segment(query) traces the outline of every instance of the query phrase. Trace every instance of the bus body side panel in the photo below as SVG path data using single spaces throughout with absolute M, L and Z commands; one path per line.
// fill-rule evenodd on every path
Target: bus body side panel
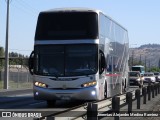
M 121 85 L 125 84 L 125 87 L 128 88 L 128 65 L 128 44 L 127 31 L 122 27 L 114 21 L 108 17 L 103 14 L 100 13 L 99 24 L 99 40 L 100 38 L 99 45 L 99 49 L 103 51 L 105 55 L 106 61 L 106 75 L 107 89 L 108 97 L 114 96 L 115 94 L 122 93 L 123 86 Z

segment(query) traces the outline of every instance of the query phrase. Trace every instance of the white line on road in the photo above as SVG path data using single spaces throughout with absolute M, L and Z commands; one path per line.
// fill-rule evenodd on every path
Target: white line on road
M 33 94 L 29 93 L 31 94 L 26 94 L 14 95 L 8 97 L 24 97 L 29 96 L 33 96 Z
M 41 102 L 40 102 L 29 104 L 29 106 L 33 106 L 39 104 L 45 103 L 45 101 Z

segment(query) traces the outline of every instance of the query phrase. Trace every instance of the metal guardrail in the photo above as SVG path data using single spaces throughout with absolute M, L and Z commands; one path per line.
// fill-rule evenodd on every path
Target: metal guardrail
M 140 109 L 141 103 L 141 97 L 143 97 L 143 104 L 146 104 L 147 97 L 148 95 L 148 100 L 151 100 L 151 93 L 153 98 L 159 94 L 160 94 L 160 83 L 157 83 L 152 85 L 150 83 L 148 86 L 141 88 L 143 89 L 138 89 L 134 91 L 125 93 L 126 94 L 115 96 L 113 97 L 108 99 L 93 103 L 88 103 L 83 105 L 79 107 L 69 109 L 65 111 L 60 112 L 55 114 L 52 114 L 48 116 L 44 116 L 41 118 L 37 118 L 34 120 L 74 120 L 86 119 L 89 120 L 98 120 L 98 115 L 99 113 L 103 113 L 105 108 L 105 112 L 109 112 L 108 111 L 116 113 L 120 113 L 120 107 L 123 106 L 128 105 L 128 107 L 127 112 L 130 113 L 132 112 L 132 102 L 136 100 L 137 102 L 137 106 L 136 104 L 137 109 Z M 119 117 L 115 116 L 115 120 L 119 120 Z M 78 112 L 79 111 L 81 112 Z

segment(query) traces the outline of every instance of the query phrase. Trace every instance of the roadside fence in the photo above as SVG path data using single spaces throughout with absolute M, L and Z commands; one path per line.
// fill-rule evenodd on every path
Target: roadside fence
M 11 66 L 9 69 L 9 89 L 25 88 L 32 88 L 33 84 L 32 86 L 32 76 L 29 72 L 28 67 L 22 66 L 21 67 L 17 66 Z M 4 71 L 4 69 L 1 69 L 0 72 L 0 89 L 3 89 Z

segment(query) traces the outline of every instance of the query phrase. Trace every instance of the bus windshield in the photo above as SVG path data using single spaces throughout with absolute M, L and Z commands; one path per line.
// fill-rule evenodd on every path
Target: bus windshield
M 38 20 L 35 37 L 35 40 L 64 40 L 81 39 L 97 39 L 98 37 L 98 17 L 97 13 L 91 12 L 75 12 L 71 11 L 73 12 L 43 12 L 39 14 Z
M 98 68 L 97 67 L 98 60 L 97 53 L 97 45 L 53 45 L 38 45 L 40 46 L 35 46 L 35 58 L 36 62 L 35 67 L 35 74 L 42 75 L 58 77 L 69 76 L 80 76 L 84 75 L 95 74 L 96 73 Z

